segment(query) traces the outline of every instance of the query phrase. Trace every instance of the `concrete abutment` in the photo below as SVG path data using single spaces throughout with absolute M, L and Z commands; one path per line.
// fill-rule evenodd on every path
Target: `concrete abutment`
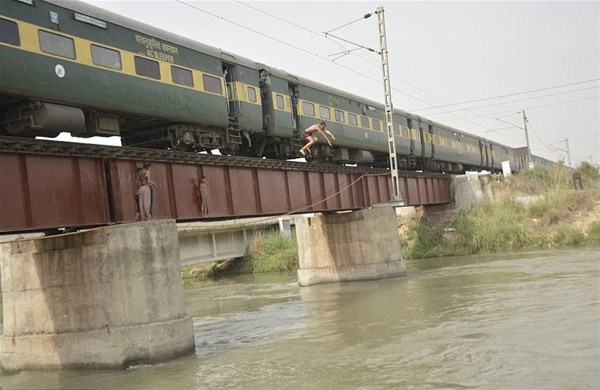
M 5 243 L 0 245 L 3 300 L 4 326 L 1 349 L 1 363 L 4 370 L 120 367 L 145 362 L 155 362 L 180 356 L 195 351 L 192 318 L 185 314 L 176 225 L 173 220 L 111 226 L 81 232 Z

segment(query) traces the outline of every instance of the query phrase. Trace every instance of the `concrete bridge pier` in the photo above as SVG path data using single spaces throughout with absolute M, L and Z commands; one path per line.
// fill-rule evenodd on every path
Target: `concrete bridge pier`
M 4 333 L 1 339 L 1 365 L 4 370 L 118 367 L 173 358 L 195 351 L 192 318 L 184 313 L 182 281 L 179 261 L 177 228 L 173 220 L 111 226 L 76 233 L 11 242 L 0 245 L 0 255 L 3 296 Z
M 388 278 L 406 275 L 406 266 L 401 254 L 400 241 L 395 210 L 391 207 L 356 211 L 348 213 L 322 215 L 296 220 L 296 228 L 299 256 L 298 282 L 301 287 L 321 283 Z

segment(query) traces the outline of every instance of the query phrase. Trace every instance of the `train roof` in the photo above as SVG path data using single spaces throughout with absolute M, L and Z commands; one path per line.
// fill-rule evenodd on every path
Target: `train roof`
M 117 14 L 91 4 L 79 1 L 69 0 L 44 0 L 45 2 L 59 6 L 63 8 L 68 9 L 117 25 L 166 41 L 218 58 L 228 61 L 235 60 L 237 64 L 256 69 L 256 63 L 250 59 L 227 52 L 222 50 L 167 31 Z

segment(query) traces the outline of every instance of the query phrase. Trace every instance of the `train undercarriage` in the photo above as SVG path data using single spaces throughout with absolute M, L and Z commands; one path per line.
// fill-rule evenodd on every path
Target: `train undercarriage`
M 4 96 L 0 100 L 0 133 L 10 135 L 25 137 L 55 137 L 62 132 L 68 132 L 77 137 L 106 136 L 120 136 L 123 146 L 191 152 L 203 152 L 212 153 L 217 150 L 224 155 L 265 158 L 283 160 L 303 157 L 297 152 L 305 142 L 298 134 L 293 138 L 270 137 L 266 134 L 256 133 L 240 130 L 233 121 L 226 129 L 199 125 L 175 123 L 159 119 L 89 110 L 79 107 L 31 99 L 17 99 Z M 384 168 L 389 166 L 389 154 L 339 147 L 333 148 L 321 143 L 313 145 L 311 153 L 306 158 L 307 162 L 342 164 L 356 164 L 362 167 Z M 398 157 L 398 168 L 404 170 L 417 170 L 429 172 L 462 172 L 465 168 L 460 164 L 443 162 L 411 155 Z

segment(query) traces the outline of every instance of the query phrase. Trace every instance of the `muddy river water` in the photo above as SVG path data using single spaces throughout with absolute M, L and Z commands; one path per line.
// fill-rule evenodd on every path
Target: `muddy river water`
M 133 367 L 125 370 L 26 371 L 11 375 L 1 373 L 0 389 L 379 389 L 600 389 L 600 247 L 544 251 L 408 261 L 408 276 L 385 280 L 298 287 L 295 274 L 248 276 L 185 286 L 186 311 L 194 317 L 196 354 L 167 362 Z

